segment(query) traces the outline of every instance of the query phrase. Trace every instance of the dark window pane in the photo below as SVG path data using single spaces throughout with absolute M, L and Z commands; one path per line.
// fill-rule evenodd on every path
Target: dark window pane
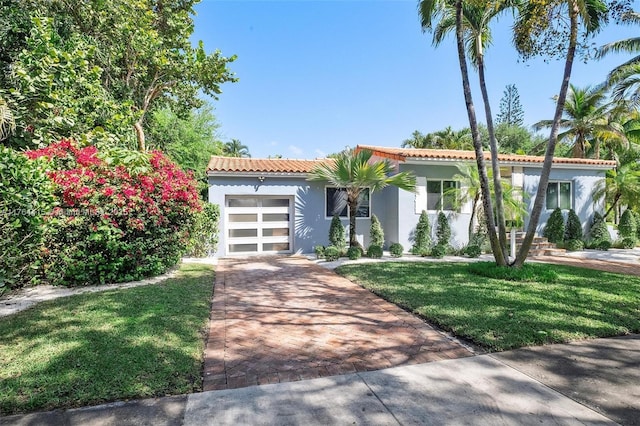
M 559 192 L 560 208 L 567 210 L 571 209 L 571 182 L 562 182 L 558 184 L 560 189 Z
M 443 189 L 443 203 L 442 210 L 455 210 L 456 190 L 457 186 L 455 181 L 442 181 Z
M 262 202 L 263 207 L 288 207 L 289 205 L 289 199 L 277 199 L 265 198 L 267 199 L 263 199 L 263 204 Z
M 229 232 L 229 237 L 232 238 L 256 237 L 257 237 L 257 229 L 230 229 Z
M 557 182 L 550 182 L 547 187 L 546 196 L 546 209 L 551 210 L 555 209 L 558 205 L 558 186 Z
M 231 253 L 250 252 L 256 252 L 257 250 L 257 244 L 230 244 L 229 248 L 229 252 Z
M 265 243 L 262 245 L 263 251 L 288 251 L 289 249 L 289 243 Z
M 427 210 L 439 210 L 441 203 L 441 181 L 427 181 Z
M 262 236 L 266 237 L 277 236 L 288 236 L 289 234 L 289 229 L 287 228 L 264 228 L 262 231 Z
M 370 193 L 368 188 L 361 191 L 359 196 L 357 212 L 356 213 L 356 217 L 370 217 Z
M 255 198 L 230 198 L 228 201 L 228 206 L 231 207 L 257 207 L 257 199 Z
M 326 216 L 331 217 L 337 214 L 341 217 L 347 217 L 347 201 L 346 192 L 344 189 L 334 188 L 326 188 Z
M 289 214 L 285 213 L 271 213 L 267 214 L 263 214 L 263 221 L 266 222 L 285 222 L 289 220 Z

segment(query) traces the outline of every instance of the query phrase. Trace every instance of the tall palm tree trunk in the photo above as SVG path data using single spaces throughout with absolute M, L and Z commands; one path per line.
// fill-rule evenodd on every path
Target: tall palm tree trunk
M 349 211 L 349 247 L 358 247 L 362 248 L 362 247 L 357 240 L 356 229 L 356 217 L 358 205 L 358 196 L 348 199 Z
M 474 198 L 472 204 L 472 209 L 468 227 L 468 239 L 470 243 L 474 234 L 474 223 L 477 213 L 478 203 L 480 199 L 480 195 L 478 192 Z
M 494 188 L 496 209 L 496 217 L 498 228 L 498 237 L 499 245 L 505 259 L 508 259 L 509 253 L 506 236 L 506 228 L 504 212 L 503 193 L 500 170 L 498 159 L 498 150 L 489 98 L 486 86 L 484 63 L 484 59 L 482 51 L 482 41 L 479 36 L 476 41 L 479 54 L 477 60 L 478 66 L 479 82 L 483 99 L 490 144 L 491 158 L 491 162 L 493 173 Z
M 481 187 L 483 204 L 487 221 L 488 233 L 492 249 L 497 265 L 504 266 L 507 264 L 497 236 L 494 224 L 495 223 L 492 206 L 489 182 L 488 180 L 481 140 L 471 93 L 466 58 L 464 42 L 463 17 L 462 0 L 456 0 L 455 4 L 456 12 L 456 40 L 462 78 L 464 95 L 474 146 Z
M 559 130 L 559 124 L 562 117 L 565 102 L 573 65 L 577 43 L 578 21 L 578 5 L 573 1 L 569 3 L 570 29 L 570 36 L 562 81 L 550 134 L 537 191 L 526 234 L 515 260 L 513 266 L 518 267 L 522 266 L 526 259 L 531 246 L 545 201 L 548 183 Z

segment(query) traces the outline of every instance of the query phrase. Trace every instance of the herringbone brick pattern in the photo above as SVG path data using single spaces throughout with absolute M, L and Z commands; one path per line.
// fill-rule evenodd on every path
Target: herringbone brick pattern
M 422 363 L 451 358 L 470 356 L 471 352 L 443 335 L 419 319 L 353 283 L 301 257 L 273 257 L 222 259 L 218 265 L 208 340 L 205 351 L 204 390 L 235 388 L 268 383 L 276 383 L 386 368 L 403 364 Z

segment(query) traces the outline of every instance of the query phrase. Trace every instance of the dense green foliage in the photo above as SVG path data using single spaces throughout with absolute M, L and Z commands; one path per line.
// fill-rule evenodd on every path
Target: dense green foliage
M 593 218 L 590 229 L 588 237 L 588 247 L 596 246 L 602 242 L 606 242 L 611 243 L 611 237 L 606 224 L 601 214 L 595 211 Z M 601 247 L 605 247 L 602 244 Z
M 564 241 L 577 240 L 582 240 L 583 236 L 583 232 L 582 227 L 580 220 L 578 216 L 572 208 L 568 214 L 565 230 L 564 237 Z
M 558 277 L 557 273 L 553 268 L 549 268 L 549 265 L 532 263 L 528 263 L 519 268 L 511 268 L 502 266 L 498 266 L 490 262 L 476 262 L 468 265 L 467 268 L 470 273 L 484 277 L 510 281 L 527 282 L 543 282 L 548 283 L 557 281 Z
M 340 249 L 346 247 L 345 229 L 338 215 L 334 215 L 331 222 L 329 232 L 329 241 L 331 245 Z
M 325 247 L 322 245 L 317 245 L 315 246 L 314 247 L 314 252 L 316 256 L 317 259 L 320 259 L 324 257 Z
M 640 277 L 630 276 L 550 264 L 528 266 L 520 273 L 517 268 L 499 269 L 501 275 L 518 274 L 533 281 L 513 281 L 500 278 L 489 278 L 471 273 L 465 265 L 460 263 L 402 262 L 384 262 L 364 265 L 346 265 L 337 269 L 338 273 L 408 310 L 463 338 L 469 339 L 489 350 L 505 350 L 519 347 L 619 335 L 640 332 Z M 492 265 L 484 267 L 485 271 L 497 269 Z
M 394 243 L 390 245 L 389 250 L 392 257 L 396 257 L 397 258 L 402 256 L 404 252 L 404 247 L 399 243 Z
M 414 254 L 419 255 L 423 255 L 427 254 L 430 248 L 431 244 L 431 227 L 427 212 L 423 210 L 419 218 L 414 235 L 414 242 L 411 251 Z
M 482 253 L 482 247 L 476 244 L 470 244 L 465 247 L 464 254 L 472 258 L 476 258 L 480 256 Z
M 510 126 L 522 126 L 524 119 L 524 111 L 520 101 L 519 93 L 515 84 L 508 84 L 505 89 L 499 105 L 499 111 L 496 117 L 496 124 L 506 124 Z
M 585 246 L 584 241 L 580 240 L 578 240 L 572 239 L 574 240 L 569 240 L 565 241 L 563 245 L 564 249 L 568 250 L 569 251 L 579 251 L 583 250 Z
M 203 340 L 208 322 L 214 274 L 209 265 L 183 264 L 175 277 L 160 283 L 127 289 L 85 294 L 44 302 L 27 310 L 0 320 L 0 414 L 6 415 L 28 411 L 38 411 L 98 404 L 122 400 L 158 397 L 201 391 L 201 377 L 204 345 Z
M 123 159 L 108 152 L 101 159 L 96 147 L 77 148 L 72 142 L 62 141 L 39 150 L 26 152 L 30 158 L 48 158 L 53 168 L 49 175 L 54 185 L 57 207 L 45 217 L 44 246 L 42 257 L 42 273 L 50 282 L 58 284 L 84 285 L 128 281 L 162 273 L 178 262 L 186 247 L 195 215 L 201 208 L 196 182 L 157 150 L 150 154 L 117 152 Z M 147 163 L 135 167 L 135 160 Z
M 436 244 L 431 250 L 431 256 L 435 258 L 442 258 L 446 255 L 447 251 L 447 246 L 442 244 Z
M 622 239 L 620 245 L 621 243 L 621 248 L 628 249 L 632 249 L 636 247 L 637 241 L 635 238 L 631 238 L 627 237 Z
M 558 206 L 551 214 L 547 222 L 544 227 L 543 232 L 543 236 L 547 238 L 549 242 L 555 243 L 562 242 L 564 237 L 565 231 L 565 224 L 561 209 Z
M 370 258 L 381 258 L 383 254 L 383 250 L 381 246 L 373 244 L 368 247 L 367 252 L 367 256 Z
M 347 251 L 347 257 L 351 260 L 356 260 L 362 257 L 362 249 L 359 247 L 349 247 Z
M 627 208 L 622 215 L 619 222 L 618 229 L 621 238 L 630 238 L 635 239 L 637 235 L 637 227 L 635 215 L 633 211 Z
M 217 204 L 208 203 L 204 202 L 202 207 L 202 211 L 195 213 L 194 221 L 189 238 L 185 255 L 195 257 L 206 257 L 214 253 L 218 242 L 218 228 L 220 212 Z
M 341 254 L 341 249 L 335 246 L 331 245 L 324 249 L 324 256 L 327 262 L 328 261 L 334 261 L 339 259 Z
M 41 246 L 43 217 L 48 214 L 53 207 L 54 199 L 52 185 L 45 172 L 43 161 L 30 160 L 24 155 L 4 146 L 0 145 L 0 248 L 0 295 L 7 289 L 18 287 L 28 283 L 34 279 L 36 271 L 32 266 L 37 261 Z
M 370 233 L 370 244 L 377 245 L 383 248 L 384 244 L 384 232 L 379 220 L 375 214 L 372 214 L 371 218 Z
M 440 211 L 437 218 L 437 227 L 436 232 L 437 244 L 444 247 L 448 247 L 450 242 L 451 234 L 451 229 L 448 218 L 444 212 Z

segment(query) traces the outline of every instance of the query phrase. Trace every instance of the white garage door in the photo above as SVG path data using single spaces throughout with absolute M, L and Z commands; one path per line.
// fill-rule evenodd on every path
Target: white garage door
M 227 253 L 231 255 L 238 254 L 246 255 L 251 254 L 288 253 L 292 252 L 292 213 L 293 203 L 291 197 L 273 196 L 226 196 L 226 233 Z

